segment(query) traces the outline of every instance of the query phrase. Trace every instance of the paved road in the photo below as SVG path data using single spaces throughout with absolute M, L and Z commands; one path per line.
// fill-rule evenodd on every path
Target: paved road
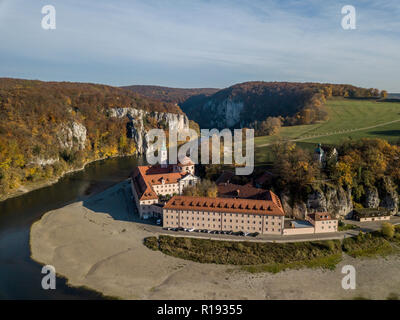
M 258 235 L 257 237 L 226 235 L 218 235 L 205 233 L 189 232 L 180 232 L 163 230 L 162 226 L 155 225 L 155 220 L 141 220 L 131 198 L 130 186 L 128 182 L 124 189 L 126 202 L 130 206 L 129 211 L 134 213 L 123 220 L 135 222 L 144 229 L 156 235 L 168 235 L 178 237 L 187 237 L 225 241 L 243 241 L 266 242 L 274 242 L 278 243 L 310 241 L 341 239 L 358 235 L 360 229 L 355 229 L 332 233 L 309 234 L 303 235 Z M 359 228 L 364 232 L 372 232 L 380 229 L 381 224 L 386 221 L 361 222 L 350 220 L 344 220 L 344 223 L 356 225 Z M 392 216 L 389 223 L 396 224 L 400 224 L 400 216 Z
M 372 126 L 360 128 L 353 129 L 349 129 L 345 131 L 340 132 L 340 131 L 324 134 L 317 135 L 313 136 L 299 138 L 286 140 L 284 141 L 297 142 L 295 141 L 300 141 L 317 138 L 335 135 L 339 135 L 349 133 L 360 131 L 367 130 L 382 126 L 385 126 L 393 123 L 400 122 L 400 119 L 396 119 L 398 120 L 395 120 L 379 124 Z M 258 145 L 257 144 L 256 148 L 268 146 L 272 145 L 274 143 L 266 143 L 268 144 Z
M 385 222 L 389 222 L 395 225 L 400 224 L 400 216 L 392 216 L 390 220 L 388 221 L 376 221 L 366 222 L 362 222 L 351 220 L 344 220 L 344 223 L 351 224 L 352 224 L 360 228 L 364 232 L 370 232 L 375 231 L 380 229 L 382 223 Z
M 144 229 L 157 235 L 168 235 L 178 237 L 189 237 L 194 238 L 227 241 L 242 241 L 265 242 L 274 242 L 278 243 L 293 242 L 312 241 L 342 239 L 350 237 L 357 236 L 360 230 L 360 229 L 355 229 L 332 233 L 311 234 L 301 235 L 260 235 L 256 237 L 248 237 L 228 235 L 217 235 L 204 233 L 190 232 L 180 232 L 163 230 L 161 226 L 158 226 L 148 223 L 143 224 L 143 229 Z M 361 222 L 349 220 L 344 220 L 345 223 L 355 225 L 359 228 L 364 232 L 372 232 L 380 229 L 381 224 L 386 221 L 378 222 L 379 221 L 371 222 Z M 400 224 L 400 217 L 395 216 L 390 219 L 390 223 L 395 224 Z

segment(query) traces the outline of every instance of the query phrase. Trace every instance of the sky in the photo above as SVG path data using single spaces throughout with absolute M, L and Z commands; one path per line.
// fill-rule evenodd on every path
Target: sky
M 385 89 L 391 92 L 400 92 L 400 0 L 394 0 L 254 0 L 250 1 L 230 0 L 90 0 L 0 0 L 0 77 L 35 79 L 50 81 L 71 81 L 101 83 L 117 86 L 143 84 L 188 88 L 206 87 L 223 88 L 246 80 L 346 83 L 371 88 Z M 42 28 L 42 8 L 46 5 L 53 5 L 56 10 L 56 30 L 46 30 Z M 340 12 L 345 5 L 353 5 L 356 10 L 356 29 L 346 30 L 340 25 L 344 15 Z

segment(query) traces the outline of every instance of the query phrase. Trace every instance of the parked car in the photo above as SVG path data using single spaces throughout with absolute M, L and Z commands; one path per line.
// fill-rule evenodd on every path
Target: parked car
M 194 232 L 201 232 L 201 230 L 197 229 L 195 229 Z
M 185 231 L 192 232 L 196 229 L 192 228 L 189 228 L 191 229 L 188 229 Z
M 183 231 L 186 230 L 182 227 L 179 227 L 178 226 L 177 231 Z
M 178 231 L 178 228 L 172 228 L 169 230 L 174 231 Z
M 253 232 L 255 233 L 251 233 L 248 235 L 252 237 L 256 237 L 260 234 L 257 232 Z

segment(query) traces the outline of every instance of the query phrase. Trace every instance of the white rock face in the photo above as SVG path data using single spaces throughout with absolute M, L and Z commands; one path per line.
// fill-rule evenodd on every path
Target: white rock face
M 87 136 L 87 130 L 85 126 L 80 123 L 74 121 L 68 124 L 63 125 L 59 133 L 58 137 L 61 147 L 69 150 L 76 147 L 80 150 L 85 149 L 86 140 Z
M 243 111 L 244 103 L 242 102 L 235 102 L 229 99 L 228 99 L 223 102 L 223 107 L 225 107 L 225 115 L 226 125 L 227 127 L 231 127 L 235 125 L 240 122 L 240 116 L 242 109 Z
M 229 98 L 222 101 L 223 102 L 218 102 L 214 100 L 210 100 L 203 105 L 203 110 L 208 111 L 213 115 L 211 123 L 213 127 L 220 128 L 227 128 L 232 127 L 240 123 L 240 116 L 242 111 L 244 107 L 244 103 L 241 101 L 235 101 Z
M 328 211 L 336 217 L 348 217 L 351 213 L 353 209 L 353 205 L 350 190 L 347 191 L 340 187 L 336 188 L 325 185 L 322 189 L 324 190 L 315 190 L 307 195 L 306 201 L 299 201 L 293 202 L 292 197 L 288 191 L 284 192 L 280 195 L 283 207 L 287 216 L 298 219 L 303 219 L 311 213 Z
M 59 161 L 59 158 L 52 158 L 46 159 L 42 158 L 38 158 L 31 162 L 31 164 L 33 164 L 43 166 L 51 165 Z
M 158 112 L 148 112 L 140 109 L 130 108 L 113 108 L 109 110 L 109 116 L 112 117 L 119 118 L 128 117 L 131 122 L 131 135 L 137 145 L 137 151 L 140 155 L 147 151 L 148 142 L 146 139 L 146 132 L 144 128 L 143 119 L 145 116 L 150 115 L 155 118 L 158 123 L 163 122 L 167 124 L 169 128 L 172 128 L 178 131 L 181 130 L 187 130 L 189 127 L 189 120 L 185 114 L 181 114 Z

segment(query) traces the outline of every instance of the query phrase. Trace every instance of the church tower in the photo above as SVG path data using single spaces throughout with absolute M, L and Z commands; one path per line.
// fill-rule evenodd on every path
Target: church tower
M 164 142 L 164 144 L 161 148 L 160 153 L 161 151 L 160 159 L 160 163 L 162 168 L 167 168 L 168 164 L 168 156 L 167 149 Z

